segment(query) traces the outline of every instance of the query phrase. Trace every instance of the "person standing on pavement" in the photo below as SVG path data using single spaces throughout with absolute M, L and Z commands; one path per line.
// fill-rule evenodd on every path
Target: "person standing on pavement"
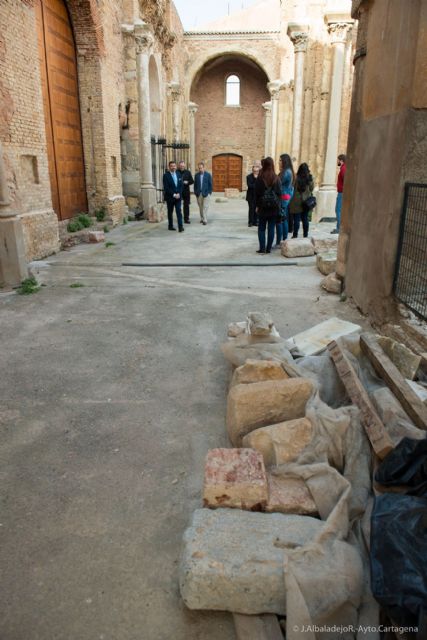
M 342 202 L 344 182 L 346 171 L 346 154 L 340 154 L 337 159 L 339 170 L 337 181 L 337 194 L 335 210 L 337 222 L 337 226 L 331 233 L 335 234 L 339 233 L 341 216 Z
M 246 179 L 247 185 L 246 200 L 248 203 L 248 227 L 257 226 L 256 202 L 255 195 L 255 183 L 260 171 L 260 167 L 254 164 L 252 168 L 252 172 L 247 175 Z
M 179 163 L 177 173 L 181 177 L 183 184 L 183 189 L 182 196 L 184 219 L 184 223 L 190 224 L 190 186 L 194 184 L 194 181 L 190 170 L 186 168 L 185 161 L 181 160 Z
M 270 253 L 274 238 L 276 220 L 280 210 L 281 196 L 281 186 L 279 178 L 275 172 L 273 159 L 270 156 L 262 160 L 262 167 L 255 184 L 255 191 L 258 219 L 258 228 L 259 250 L 256 252 L 261 254 Z M 267 228 L 267 246 L 265 234 Z
M 308 199 L 312 197 L 314 188 L 314 181 L 307 164 L 303 162 L 298 169 L 295 181 L 294 193 L 289 206 L 289 211 L 292 217 L 293 238 L 297 239 L 301 220 L 303 227 L 303 237 L 308 237 L 309 225 L 309 219 L 310 211 L 305 204 Z
M 207 215 L 209 207 L 210 199 L 212 192 L 212 177 L 210 173 L 205 170 L 204 164 L 202 161 L 198 166 L 199 171 L 196 174 L 194 178 L 194 190 L 198 203 L 200 215 L 200 221 L 203 225 L 207 225 Z
M 276 222 L 276 246 L 280 246 L 281 239 L 286 240 L 288 236 L 289 230 L 288 215 L 289 217 L 289 204 L 293 195 L 294 189 L 293 185 L 295 180 L 295 175 L 291 158 L 288 154 L 282 154 L 280 157 L 280 170 L 279 177 L 281 184 L 281 206 L 278 218 Z
M 179 233 L 184 231 L 181 209 L 182 194 L 183 188 L 183 183 L 181 177 L 177 174 L 175 161 L 169 161 L 169 170 L 164 173 L 163 182 L 164 194 L 167 206 L 168 222 L 168 229 L 176 232 L 176 228 L 173 225 L 173 210 L 175 209 L 178 225 Z

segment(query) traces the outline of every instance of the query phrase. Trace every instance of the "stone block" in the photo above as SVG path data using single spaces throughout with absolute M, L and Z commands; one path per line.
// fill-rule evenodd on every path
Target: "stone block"
M 287 379 L 289 376 L 284 370 L 280 362 L 271 360 L 247 360 L 245 364 L 237 368 L 234 373 L 231 383 L 231 387 L 240 384 L 249 384 L 269 380 L 274 380 Z
M 286 596 L 284 574 L 284 551 L 310 542 L 321 530 L 323 523 L 319 520 L 308 516 L 256 513 L 233 509 L 199 509 L 194 512 L 191 524 L 184 534 L 184 547 L 180 565 L 180 588 L 182 597 L 187 607 L 193 609 L 226 610 L 239 613 L 252 614 L 270 612 L 286 614 Z
M 335 251 L 336 252 L 338 248 L 338 235 L 331 235 L 333 236 L 321 237 L 312 237 L 311 241 L 313 245 L 315 253 L 317 254 L 325 252 Z
M 386 354 L 399 370 L 403 377 L 414 381 L 422 360 L 421 355 L 415 354 L 407 347 L 403 344 L 397 342 L 391 338 L 383 336 L 378 336 L 378 342 Z
M 289 258 L 302 257 L 313 256 L 315 252 L 314 251 L 314 247 L 310 238 L 297 238 L 285 240 L 280 243 L 282 255 Z
M 229 324 L 228 327 L 227 333 L 228 337 L 232 337 L 232 338 L 236 337 L 241 334 L 245 333 L 247 328 L 247 324 L 245 320 L 241 322 L 234 322 Z
M 340 337 L 359 333 L 361 329 L 360 325 L 348 322 L 336 317 L 332 317 L 314 326 L 307 330 L 295 335 L 288 340 L 288 345 L 295 345 L 300 353 L 304 355 L 315 355 L 323 351 L 332 340 L 336 340 Z
M 87 235 L 87 238 L 90 243 L 100 243 L 105 241 L 105 235 L 104 231 L 96 230 L 98 231 L 89 231 Z
M 270 314 L 262 312 L 252 312 L 248 314 L 248 321 L 249 333 L 252 335 L 269 335 L 274 327 L 274 323 L 272 318 L 271 318 Z
M 217 197 L 215 200 L 216 203 L 226 203 L 228 202 L 228 198 L 224 197 Z
M 324 278 L 321 282 L 321 287 L 330 293 L 339 294 L 341 293 L 341 289 L 342 283 L 340 279 L 336 275 L 334 271 Z
M 225 507 L 259 511 L 263 509 L 267 503 L 268 497 L 268 490 L 267 479 L 262 454 L 252 449 L 232 449 L 218 448 L 209 451 L 206 457 L 203 499 L 204 506 L 212 508 Z
M 271 513 L 275 512 L 300 515 L 316 515 L 318 511 L 310 491 L 303 479 L 299 478 L 283 477 L 279 475 L 268 474 L 268 486 L 269 492 L 268 501 L 264 511 Z
M 324 275 L 328 275 L 336 271 L 337 256 L 336 252 L 331 251 L 329 252 L 322 252 L 317 254 L 316 261 L 316 265 L 320 272 Z
M 265 466 L 267 467 L 295 461 L 301 452 L 311 440 L 312 436 L 312 425 L 310 420 L 304 417 L 298 419 L 286 421 L 257 429 L 252 431 L 243 438 L 242 443 L 243 446 L 253 448 L 262 454 Z
M 12 217 L 8 218 L 0 218 L 0 280 L 2 284 L 14 286 L 20 284 L 24 279 L 28 277 L 28 272 L 25 254 L 25 248 L 23 231 L 21 219 L 18 217 Z
M 240 192 L 238 189 L 234 188 L 226 188 L 224 191 L 224 197 L 233 199 L 241 197 L 240 196 Z
M 229 393 L 227 405 L 227 415 L 226 419 L 228 433 L 233 446 L 241 446 L 243 436 L 258 428 L 284 421 L 304 417 L 307 402 L 313 391 L 313 385 L 311 381 L 303 378 L 290 378 L 285 380 L 272 380 L 247 384 L 240 384 L 232 387 Z

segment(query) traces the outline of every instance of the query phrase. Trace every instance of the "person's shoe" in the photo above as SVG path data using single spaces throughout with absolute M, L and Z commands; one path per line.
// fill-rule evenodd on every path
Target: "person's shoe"
M 179 232 L 184 232 L 185 230 L 183 226 L 181 227 L 179 227 Z
M 254 224 L 250 223 L 249 222 L 248 227 L 252 227 L 253 225 Z
M 270 248 L 269 250 L 268 248 L 265 253 L 270 254 L 271 252 Z
M 176 228 L 174 227 L 168 227 L 168 230 L 172 231 L 176 231 Z
M 339 230 L 336 228 L 329 233 L 333 234 L 339 234 Z
M 188 219 L 187 219 L 185 220 L 184 221 L 185 224 L 189 224 L 192 222 Z
M 205 221 L 203 221 L 203 225 L 207 225 L 207 222 Z
M 299 237 L 297 235 L 293 235 L 292 238 L 294 239 Z
M 257 250 L 256 253 L 261 254 L 265 254 L 265 250 Z
M 203 224 L 203 220 L 200 220 L 200 223 Z

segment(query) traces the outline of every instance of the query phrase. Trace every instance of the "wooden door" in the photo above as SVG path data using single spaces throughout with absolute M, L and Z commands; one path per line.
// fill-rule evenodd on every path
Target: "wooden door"
M 37 0 L 36 5 L 40 69 L 42 86 L 49 169 L 53 208 L 60 219 L 67 219 L 81 212 L 87 211 L 87 205 L 79 99 L 78 92 L 77 68 L 74 38 L 67 10 L 63 0 Z
M 241 191 L 242 189 L 242 157 L 235 154 L 221 154 L 213 157 L 212 165 L 213 169 L 213 190 L 218 192 L 222 191 L 226 188 L 235 188 Z

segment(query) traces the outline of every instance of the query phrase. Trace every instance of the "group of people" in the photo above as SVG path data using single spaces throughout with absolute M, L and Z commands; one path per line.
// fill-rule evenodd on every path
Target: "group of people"
M 200 216 L 200 223 L 206 226 L 210 199 L 212 192 L 212 177 L 210 173 L 206 171 L 203 161 L 198 166 L 198 171 L 193 178 L 191 171 L 187 169 L 184 161 L 180 161 L 178 167 L 175 161 L 170 161 L 168 167 L 170 168 L 164 173 L 163 180 L 164 195 L 167 207 L 168 223 L 168 229 L 171 231 L 176 231 L 173 219 L 173 213 L 175 209 L 179 232 L 184 232 L 184 224 L 190 224 L 190 186 L 194 184 L 194 192 L 196 196 L 199 208 Z M 182 215 L 182 204 L 183 204 L 184 219 Z
M 276 236 L 275 246 L 280 246 L 281 241 L 288 238 L 288 234 L 292 231 L 292 237 L 297 239 L 301 223 L 303 228 L 303 236 L 308 238 L 309 224 L 312 209 L 316 206 L 316 201 L 313 195 L 314 181 L 307 164 L 301 164 L 295 174 L 291 158 L 288 154 L 281 154 L 280 159 L 280 169 L 277 175 L 275 171 L 274 160 L 270 157 L 264 158 L 260 164 L 256 163 L 252 168 L 252 173 L 247 176 L 248 226 L 258 225 L 259 253 L 270 253 Z

